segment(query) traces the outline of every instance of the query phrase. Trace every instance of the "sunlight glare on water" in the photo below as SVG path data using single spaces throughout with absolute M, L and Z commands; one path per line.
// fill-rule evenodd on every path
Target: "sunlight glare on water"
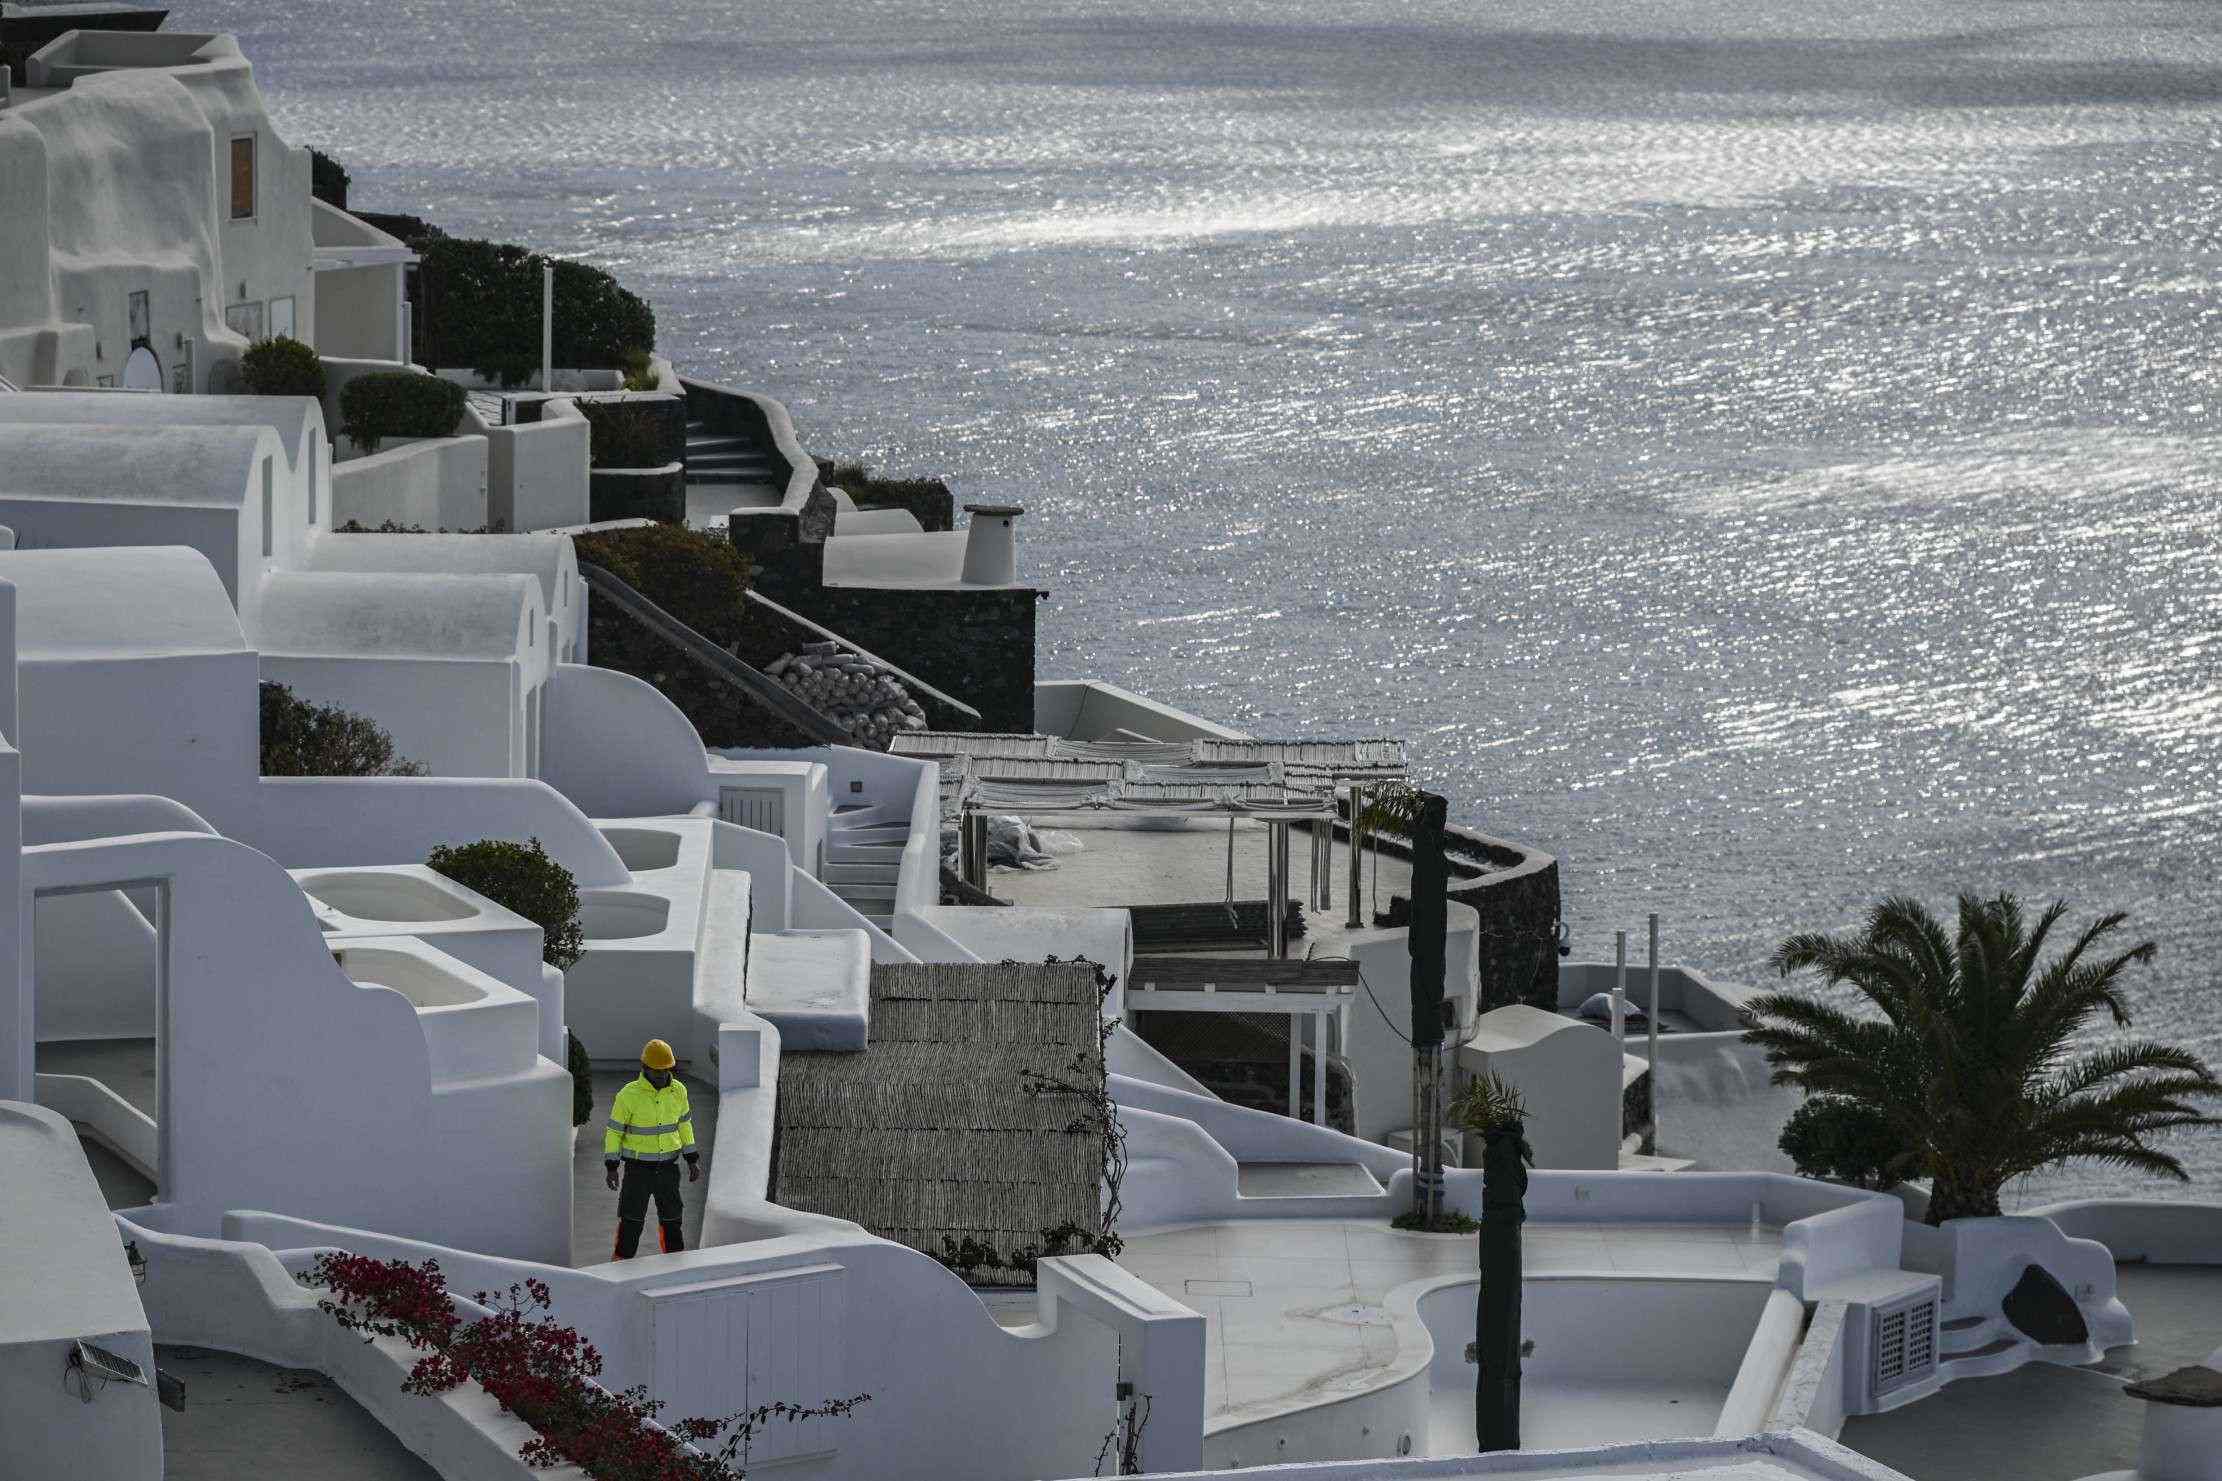
M 289 14 L 242 0 L 187 0 L 174 24 L 240 33 L 282 127 L 352 166 L 357 203 L 596 259 L 651 296 L 674 360 L 783 399 L 812 447 L 1024 503 L 1022 561 L 1043 585 L 1042 672 L 1104 678 L 1263 734 L 1399 733 L 1466 820 L 1559 854 L 1577 951 L 1595 957 L 1657 910 L 1673 957 L 1752 979 L 1785 931 L 1842 925 L 1882 893 L 2005 889 L 2131 912 L 2163 954 L 2135 991 L 2140 1029 L 2221 1057 L 2222 572 L 2217 572 L 2222 15 L 2212 4 L 2092 0 L 1470 4 L 1470 0 L 816 0 L 810 4 L 427 0 Z M 2086 1169 L 2042 1192 L 2162 1188 Z M 2204 1196 L 2216 1197 L 2222 1147 L 2196 1145 Z

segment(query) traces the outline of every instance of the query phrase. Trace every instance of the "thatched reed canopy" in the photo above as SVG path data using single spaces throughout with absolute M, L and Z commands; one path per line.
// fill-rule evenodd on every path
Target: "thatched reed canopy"
M 1075 1224 L 1091 1236 L 1100 1232 L 1103 1145 L 1092 1098 L 1103 1086 L 1099 989 L 1089 964 L 874 964 L 871 985 L 871 1043 L 863 1053 L 802 1053 L 783 1056 L 778 1099 L 777 1201 L 787 1206 L 832 1215 L 936 1256 L 968 1239 L 991 1247 L 1003 1259 L 1043 1242 L 1044 1232 Z M 1031 1273 L 993 1265 L 964 1271 L 977 1284 L 1030 1285 Z M 1089 1094 L 1029 1088 L 1044 1082 L 1087 1086 Z

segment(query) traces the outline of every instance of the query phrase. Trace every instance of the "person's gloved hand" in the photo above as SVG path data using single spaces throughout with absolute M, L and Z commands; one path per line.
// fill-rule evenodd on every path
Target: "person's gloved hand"
M 687 1161 L 688 1179 L 690 1184 L 700 1180 L 700 1168 L 699 1161 L 691 1159 Z
M 620 1185 L 619 1167 L 616 1163 L 606 1164 L 606 1186 L 613 1191 L 618 1190 Z

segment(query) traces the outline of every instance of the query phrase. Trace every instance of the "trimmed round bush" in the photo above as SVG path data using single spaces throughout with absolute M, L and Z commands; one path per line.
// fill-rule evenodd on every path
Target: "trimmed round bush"
M 391 736 L 370 718 L 340 708 L 316 705 L 295 696 L 287 685 L 266 681 L 260 685 L 260 731 L 261 773 L 266 776 L 424 776 L 426 767 L 397 756 Z
M 591 427 L 590 453 L 591 467 L 599 469 L 653 469 L 663 467 L 663 423 L 657 415 L 645 407 L 621 402 L 579 401 L 576 405 Z
M 461 419 L 466 396 L 462 387 L 440 378 L 408 371 L 370 373 L 347 383 L 340 393 L 341 430 L 365 453 L 374 452 L 386 438 L 438 438 L 452 435 Z
M 1872 1107 L 1850 1098 L 1823 1094 L 1808 1097 L 1788 1119 L 1777 1143 L 1800 1175 L 1837 1181 L 1863 1188 L 1887 1189 L 1911 1176 L 1920 1176 L 1922 1170 L 1909 1158 L 1887 1119 Z
M 254 395 L 322 397 L 326 388 L 326 375 L 321 359 L 313 348 L 293 338 L 283 336 L 256 342 L 240 357 L 239 370 L 244 390 Z
M 491 838 L 460 846 L 440 845 L 427 854 L 426 863 L 432 870 L 538 924 L 544 933 L 543 961 L 566 971 L 584 954 L 579 895 L 572 874 L 545 852 L 537 837 L 525 844 Z

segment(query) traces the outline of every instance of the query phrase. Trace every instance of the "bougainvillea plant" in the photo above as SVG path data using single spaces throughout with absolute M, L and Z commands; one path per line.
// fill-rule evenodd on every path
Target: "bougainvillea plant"
M 554 1320 L 549 1285 L 530 1279 L 501 1293 L 478 1292 L 471 1300 L 488 1314 L 474 1317 L 459 1309 L 436 1262 L 385 1261 L 341 1252 L 319 1255 L 310 1281 L 330 1293 L 318 1305 L 344 1329 L 399 1340 L 423 1355 L 412 1366 L 403 1391 L 431 1398 L 472 1382 L 535 1430 L 519 1451 L 521 1461 L 536 1468 L 574 1464 L 599 1481 L 742 1481 L 752 1439 L 772 1423 L 845 1416 L 870 1399 L 868 1394 L 809 1406 L 777 1402 L 719 1418 L 689 1418 L 665 1425 L 656 1418 L 664 1406 L 639 1386 L 614 1392 L 601 1385 L 602 1357 L 577 1331 Z

